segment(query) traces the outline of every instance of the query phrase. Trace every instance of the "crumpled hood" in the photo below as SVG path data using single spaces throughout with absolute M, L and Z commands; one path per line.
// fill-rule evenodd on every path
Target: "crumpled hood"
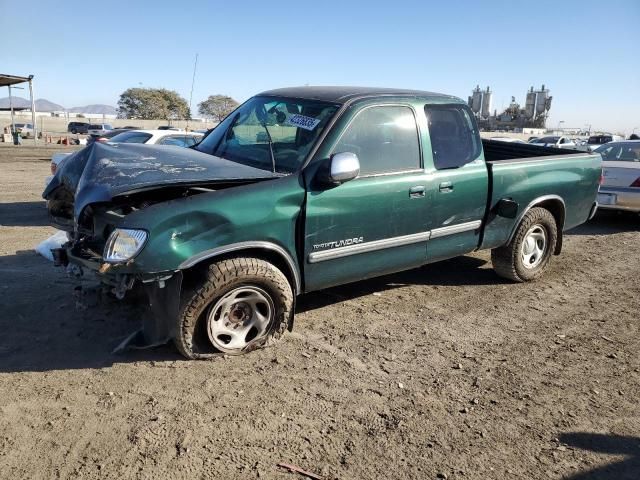
M 192 149 L 173 146 L 158 146 L 135 144 L 95 143 L 67 157 L 58 169 L 56 174 L 43 193 L 43 198 L 47 199 L 53 191 L 62 186 L 74 195 L 74 216 L 77 218 L 84 208 L 91 203 L 106 202 L 119 195 L 135 191 L 172 185 L 204 183 L 219 180 L 242 180 L 276 178 L 278 174 L 255 168 L 196 151 Z

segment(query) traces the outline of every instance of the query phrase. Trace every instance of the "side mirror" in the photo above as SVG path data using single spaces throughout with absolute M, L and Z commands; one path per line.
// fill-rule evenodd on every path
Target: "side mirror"
M 330 161 L 328 176 L 327 180 L 331 183 L 336 184 L 341 184 L 354 179 L 359 175 L 360 169 L 359 159 L 355 153 L 347 152 L 340 152 L 331 156 Z

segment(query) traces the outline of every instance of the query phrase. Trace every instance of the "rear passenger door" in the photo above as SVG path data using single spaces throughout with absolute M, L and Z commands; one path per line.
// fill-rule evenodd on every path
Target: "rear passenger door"
M 446 104 L 442 105 L 426 105 L 424 109 L 427 120 L 430 148 L 425 148 L 425 167 L 429 175 L 428 195 L 428 224 L 431 234 L 427 250 L 427 257 L 430 262 L 458 256 L 472 251 L 478 247 L 481 223 L 486 209 L 488 190 L 488 174 L 484 159 L 481 141 L 475 120 L 467 106 L 459 104 Z
M 305 290 L 313 290 L 417 266 L 426 263 L 426 246 L 428 235 L 426 231 L 426 177 L 422 167 L 416 113 L 409 105 L 377 105 L 364 108 L 355 114 L 333 147 L 331 153 L 349 152 L 357 154 L 360 164 L 360 173 L 357 178 L 337 186 L 318 185 L 309 178 L 307 188 L 304 247 Z

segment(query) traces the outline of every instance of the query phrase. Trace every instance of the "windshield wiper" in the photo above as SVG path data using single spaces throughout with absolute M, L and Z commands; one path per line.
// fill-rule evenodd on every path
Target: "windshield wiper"
M 275 156 L 274 154 L 272 138 L 268 129 L 265 122 L 262 121 L 260 122 L 263 127 L 264 128 L 267 135 L 269 150 L 271 159 L 272 167 L 272 173 L 276 173 L 276 169 Z

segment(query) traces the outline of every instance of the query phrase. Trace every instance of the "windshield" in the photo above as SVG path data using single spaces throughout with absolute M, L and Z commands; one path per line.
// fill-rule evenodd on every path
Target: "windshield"
M 338 109 L 337 105 L 311 100 L 270 97 L 254 97 L 234 111 L 226 118 L 201 142 L 194 148 L 200 151 L 242 164 L 278 173 L 288 174 L 297 171 L 302 165 L 307 155 L 330 119 Z
M 594 150 L 595 153 L 599 153 L 604 161 L 619 161 L 640 162 L 640 142 L 631 142 L 627 143 L 617 143 L 604 145 Z
M 559 137 L 544 137 L 535 140 L 531 143 L 555 143 L 561 138 Z

